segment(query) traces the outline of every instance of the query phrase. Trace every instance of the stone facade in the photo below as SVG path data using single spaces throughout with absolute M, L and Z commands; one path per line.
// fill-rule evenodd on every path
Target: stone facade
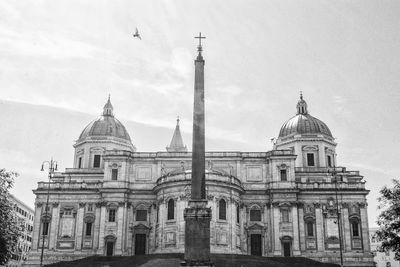
M 212 213 L 210 239 L 211 253 L 249 254 L 267 256 L 303 256 L 326 262 L 339 262 L 339 236 L 336 205 L 339 209 L 345 266 L 373 266 L 368 233 L 368 223 L 365 182 L 358 171 L 349 171 L 344 167 L 334 167 L 336 162 L 335 143 L 329 132 L 318 132 L 318 128 L 304 126 L 299 117 L 298 124 L 291 123 L 291 127 L 304 127 L 305 131 L 285 129 L 276 141 L 273 150 L 266 152 L 206 152 L 206 196 Z M 34 191 L 36 197 L 33 241 L 29 264 L 35 265 L 39 264 L 42 239 L 45 239 L 44 263 L 75 259 L 95 255 L 125 255 L 184 252 L 185 232 L 184 212 L 190 198 L 191 153 L 183 149 L 182 140 L 172 140 L 167 152 L 137 152 L 124 128 L 116 135 L 111 127 L 120 127 L 117 120 L 113 117 L 111 104 L 109 100 L 101 118 L 91 125 L 96 129 L 85 129 L 75 145 L 74 166 L 54 175 L 51 183 L 40 182 Z M 50 208 L 45 212 L 47 190 L 50 185 Z M 181 138 L 178 123 L 173 138 Z M 300 113 L 295 116 L 302 116 L 313 123 L 312 118 Z M 43 232 L 43 226 L 48 223 L 48 230 Z M 175 150 L 173 144 L 180 144 Z

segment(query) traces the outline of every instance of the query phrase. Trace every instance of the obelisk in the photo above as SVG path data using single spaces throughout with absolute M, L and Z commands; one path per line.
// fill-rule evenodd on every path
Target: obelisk
M 192 170 L 191 177 L 191 196 L 188 207 L 184 210 L 185 228 L 185 261 L 180 265 L 185 266 L 213 266 L 210 260 L 210 231 L 211 209 L 207 207 L 207 202 L 205 188 L 205 120 L 204 97 L 204 66 L 205 62 L 202 55 L 202 51 L 201 40 L 205 38 L 200 33 L 198 37 L 194 37 L 199 39 L 198 54 L 195 63 L 194 103 L 193 116 Z

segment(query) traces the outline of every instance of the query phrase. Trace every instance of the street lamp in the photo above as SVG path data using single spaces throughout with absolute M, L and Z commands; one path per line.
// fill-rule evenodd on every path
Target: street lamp
M 55 171 L 57 171 L 57 161 L 54 161 L 52 157 L 51 160 L 42 162 L 41 171 L 44 171 L 45 166 L 49 167 L 48 168 L 48 178 L 49 180 L 47 190 L 47 196 L 45 208 L 45 213 L 47 213 L 48 209 L 49 197 L 50 189 L 50 185 L 51 179 Z M 43 266 L 43 260 L 44 246 L 45 236 L 43 232 L 44 223 L 43 225 L 42 223 L 42 230 L 41 228 L 42 234 L 42 245 L 41 249 L 40 266 Z M 47 226 L 47 230 L 48 232 L 48 228 Z
M 333 176 L 335 183 L 335 189 L 336 207 L 337 223 L 338 227 L 339 239 L 340 260 L 340 266 L 343 267 L 343 263 L 342 244 L 342 238 L 341 223 L 341 219 L 340 215 L 341 213 L 339 209 L 338 196 L 337 177 L 336 173 L 337 175 L 335 164 L 333 167 L 332 177 Z

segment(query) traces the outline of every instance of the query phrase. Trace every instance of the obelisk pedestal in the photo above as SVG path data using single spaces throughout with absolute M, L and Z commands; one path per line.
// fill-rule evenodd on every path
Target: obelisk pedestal
M 201 200 L 190 200 L 189 203 L 189 207 L 185 209 L 184 214 L 185 224 L 185 262 L 180 266 L 213 266 L 210 259 L 210 230 L 211 212 L 211 208 L 207 208 L 207 201 Z
M 195 74 L 194 97 L 193 122 L 193 133 L 191 187 L 191 196 L 188 207 L 184 210 L 185 228 L 185 253 L 184 257 L 185 261 L 181 263 L 181 266 L 186 266 L 207 267 L 214 266 L 210 259 L 210 232 L 211 208 L 207 207 L 207 202 L 205 188 L 205 123 L 204 100 L 204 60 L 202 56 L 202 52 L 201 39 L 205 39 L 200 34 L 199 37 L 194 37 L 199 39 L 198 55 L 195 61 Z

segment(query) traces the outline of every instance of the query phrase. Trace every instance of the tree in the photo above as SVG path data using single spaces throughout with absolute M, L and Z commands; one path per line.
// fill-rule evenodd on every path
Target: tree
M 379 248 L 380 252 L 387 251 L 391 251 L 395 252 L 395 259 L 400 261 L 400 180 L 393 179 L 394 186 L 390 187 L 384 186 L 380 191 L 381 197 L 377 198 L 380 203 L 378 208 L 383 210 L 382 211 L 378 218 L 378 224 L 380 228 L 376 233 L 376 237 L 382 242 Z
M 18 221 L 17 217 L 14 211 L 14 204 L 10 200 L 9 193 L 9 189 L 14 185 L 14 179 L 19 175 L 14 172 L 8 172 L 4 169 L 0 169 L 0 265 L 7 263 L 16 247 L 17 246 L 21 231 L 21 225 Z

